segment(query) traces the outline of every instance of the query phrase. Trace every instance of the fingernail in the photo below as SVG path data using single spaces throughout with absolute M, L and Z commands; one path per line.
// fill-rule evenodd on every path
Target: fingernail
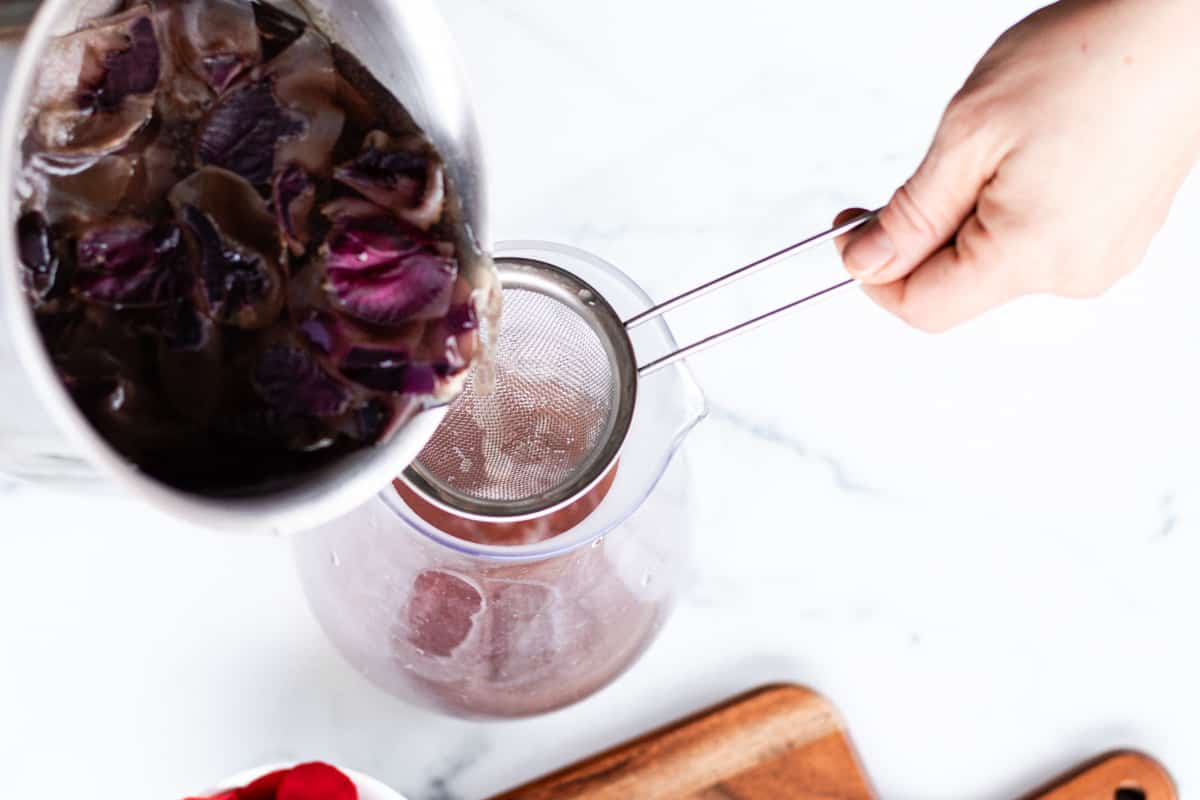
M 855 234 L 847 245 L 842 258 L 850 272 L 861 277 L 868 277 L 879 272 L 891 262 L 896 253 L 893 243 L 876 218 L 867 223 Z

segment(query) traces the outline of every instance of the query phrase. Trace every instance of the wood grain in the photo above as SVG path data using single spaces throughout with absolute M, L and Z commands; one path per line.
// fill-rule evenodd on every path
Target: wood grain
M 836 710 L 822 697 L 797 685 L 769 686 L 654 732 L 493 799 L 502 800 L 877 800 Z M 1121 750 L 1098 759 L 1027 796 L 1024 800 L 1178 800 L 1174 784 L 1166 770 L 1149 756 Z
M 766 687 L 594 757 L 541 780 L 502 795 L 497 800 L 753 800 L 785 797 L 794 800 L 874 800 L 874 795 L 834 708 L 821 696 L 798 686 L 783 685 Z
M 1056 781 L 1055 785 L 1030 795 L 1026 800 L 1177 800 L 1176 788 L 1170 775 L 1158 762 L 1146 755 L 1131 751 L 1120 751 L 1105 756 Z

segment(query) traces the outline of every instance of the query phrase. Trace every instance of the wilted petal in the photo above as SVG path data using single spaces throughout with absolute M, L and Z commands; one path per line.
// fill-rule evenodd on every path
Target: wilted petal
M 52 232 L 44 216 L 37 212 L 28 212 L 20 217 L 17 224 L 18 243 L 25 287 L 37 302 L 43 300 L 53 291 L 58 278 L 60 267 L 60 260 L 56 251 Z
M 333 315 L 317 311 L 311 311 L 301 321 L 297 327 L 302 337 L 316 350 L 325 355 L 333 355 L 339 344 L 338 320 Z
M 259 356 L 254 373 L 254 384 L 261 397 L 284 416 L 330 417 L 336 416 L 346 411 L 350 403 L 350 393 L 342 383 L 323 369 L 311 355 L 299 348 L 280 345 L 268 348 Z
M 85 225 L 103 220 L 113 214 L 129 193 L 137 168 L 137 156 L 112 155 L 101 158 L 88 168 L 78 172 L 62 175 L 40 175 L 33 179 L 44 183 L 45 199 L 44 207 L 47 215 L 54 223 L 65 222 L 74 226 Z
M 436 388 L 438 376 L 432 365 L 412 362 L 406 353 L 401 352 L 363 348 L 353 348 L 339 364 L 339 371 L 351 381 L 374 390 L 395 394 L 432 395 Z
M 324 251 L 328 287 L 334 304 L 346 313 L 372 324 L 393 326 L 413 321 L 439 318 L 447 312 L 457 274 L 456 261 L 440 254 L 436 244 L 420 231 L 386 216 L 358 217 L 344 215 L 336 219 Z
M 286 774 L 279 786 L 276 800 L 358 800 L 358 792 L 353 782 L 344 774 L 332 766 L 322 763 L 307 763 L 295 767 Z
M 171 201 L 182 224 L 190 230 L 198 245 L 198 272 L 207 313 L 217 321 L 243 328 L 256 329 L 268 327 L 278 318 L 284 299 L 284 279 L 280 265 L 279 242 L 274 233 L 274 221 L 261 198 L 248 183 L 229 172 L 208 168 L 199 171 L 175 187 L 171 194 Z
M 276 97 L 271 79 L 261 79 L 246 83 L 235 89 L 216 106 L 199 134 L 198 155 L 202 163 L 223 168 L 237 174 L 256 186 L 266 186 L 274 173 L 277 149 L 283 141 L 299 136 L 305 129 L 305 121 L 295 113 L 284 109 Z
M 332 152 L 343 129 L 344 113 L 335 105 L 336 79 L 328 42 L 314 32 L 307 32 L 273 60 L 253 70 L 247 79 L 230 90 L 209 115 L 200 132 L 198 154 L 203 163 L 225 168 L 240 175 L 258 187 L 266 187 L 274 174 L 295 163 L 311 175 L 326 176 L 330 173 Z
M 209 87 L 218 94 L 224 93 L 241 75 L 248 71 L 262 59 L 258 31 L 252 6 L 243 0 L 174 0 L 170 6 L 171 29 L 176 49 L 188 69 L 206 82 Z
M 119 109 L 128 97 L 151 93 L 157 88 L 162 70 L 160 49 L 154 24 L 151 16 L 137 16 L 123 30 L 127 40 L 123 49 L 107 50 L 99 64 L 86 64 L 78 103 L 86 111 L 113 113 Z
M 352 161 L 338 167 L 334 174 L 336 179 L 410 224 L 425 230 L 440 220 L 444 209 L 445 195 L 444 173 L 440 160 L 423 138 L 415 136 L 393 141 L 386 133 L 375 131 L 366 138 L 362 152 Z
M 64 170 L 63 163 L 87 162 L 125 146 L 151 119 L 162 68 L 161 51 L 149 6 L 138 6 L 118 16 L 102 19 L 78 31 L 53 41 L 44 60 L 51 67 L 39 71 L 31 102 L 37 113 L 33 126 L 39 145 L 47 151 L 38 156 L 48 164 Z
M 93 228 L 81 235 L 76 248 L 77 260 L 74 283 L 79 294 L 88 300 L 118 307 L 151 307 L 165 305 L 176 292 L 184 255 L 182 236 L 178 227 L 169 223 L 157 227 L 134 219 Z
M 275 94 L 285 109 L 304 120 L 305 127 L 301 134 L 282 141 L 277 150 L 277 170 L 291 163 L 298 164 L 311 175 L 328 178 L 332 168 L 332 154 L 344 127 L 345 114 L 336 104 L 337 81 L 329 41 L 314 31 L 308 31 L 277 57 L 262 68 L 262 72 L 273 81 Z
M 301 167 L 293 164 L 276 176 L 273 189 L 273 202 L 276 218 L 284 241 L 290 250 L 298 256 L 304 253 L 308 243 L 310 231 L 309 219 L 315 204 L 316 187 Z

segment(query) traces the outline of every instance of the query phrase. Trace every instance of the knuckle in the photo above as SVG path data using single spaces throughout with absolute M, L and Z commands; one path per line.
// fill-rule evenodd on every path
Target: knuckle
M 995 124 L 995 115 L 990 102 L 982 99 L 978 92 L 964 91 L 956 95 L 947 108 L 940 126 L 938 136 L 946 144 L 957 146 L 980 139 Z
M 921 201 L 907 182 L 895 192 L 887 208 L 890 213 L 893 225 L 898 225 L 924 239 L 935 239 L 940 229 L 931 211 L 923 206 Z M 888 220 L 883 220 L 885 227 Z

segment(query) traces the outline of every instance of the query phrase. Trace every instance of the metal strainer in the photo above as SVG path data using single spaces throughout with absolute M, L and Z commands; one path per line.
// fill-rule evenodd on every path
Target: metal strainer
M 601 480 L 619 455 L 634 414 L 639 379 L 692 354 L 757 327 L 816 298 L 856 282 L 848 279 L 639 366 L 628 331 L 684 304 L 797 253 L 849 232 L 875 216 L 863 215 L 706 283 L 624 321 L 599 292 L 572 273 L 544 261 L 519 257 L 498 257 L 497 266 L 503 291 L 503 315 L 492 375 L 478 369 L 404 479 L 412 488 L 445 511 L 475 520 L 528 519 L 555 511 L 584 494 Z

